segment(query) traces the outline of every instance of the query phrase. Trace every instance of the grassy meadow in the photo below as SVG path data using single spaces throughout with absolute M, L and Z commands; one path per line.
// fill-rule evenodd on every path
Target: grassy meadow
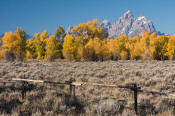
M 98 83 L 103 84 L 110 84 L 123 85 L 127 83 L 137 83 L 142 89 L 151 90 L 170 93 L 174 93 L 175 83 L 175 62 L 173 61 L 122 61 L 88 62 L 71 62 L 64 60 L 57 60 L 53 62 L 47 62 L 35 60 L 30 60 L 22 62 L 15 61 L 13 62 L 8 62 L 1 60 L 0 63 L 0 81 L 9 80 L 15 78 L 24 78 L 38 80 L 38 79 L 43 80 L 59 82 L 63 82 L 67 81 L 71 78 L 73 78 L 78 82 Z M 133 94 L 130 90 L 108 87 L 81 86 L 77 86 L 75 90 L 75 98 L 70 96 L 69 86 L 57 85 L 52 85 L 40 83 L 28 83 L 34 89 L 26 93 L 26 96 L 23 100 L 22 98 L 20 90 L 7 89 L 3 90 L 2 87 L 9 86 L 19 88 L 21 87 L 21 83 L 14 84 L 1 84 L 0 103 L 0 115 L 25 116 L 56 116 L 66 116 L 64 115 L 73 116 L 113 116 L 117 115 L 122 116 L 135 116 L 134 107 L 134 99 Z M 147 94 L 140 93 L 138 97 L 138 115 L 145 116 L 152 116 L 156 115 L 161 116 L 173 116 L 175 109 L 175 98 L 166 96 L 155 95 Z

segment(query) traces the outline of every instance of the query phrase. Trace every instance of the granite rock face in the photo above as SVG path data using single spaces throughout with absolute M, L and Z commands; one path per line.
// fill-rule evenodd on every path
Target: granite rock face
M 130 37 L 137 35 L 140 35 L 141 34 L 143 30 L 152 32 L 156 32 L 156 30 L 152 22 L 149 20 L 144 16 L 139 16 L 134 22 L 131 29 L 130 28 L 130 32 L 128 34 L 129 38 Z
M 117 21 L 112 24 L 110 24 L 110 22 L 106 20 L 104 20 L 101 24 L 101 25 L 104 29 L 104 31 L 108 32 L 108 37 L 110 38 L 114 38 L 124 34 L 128 36 L 128 37 L 132 37 L 138 35 L 142 35 L 140 34 L 144 31 L 156 32 L 156 30 L 152 22 L 144 16 L 140 16 L 137 18 L 136 18 L 132 15 L 131 11 L 127 11 L 127 12 L 123 14 L 124 15 L 120 17 L 118 21 Z

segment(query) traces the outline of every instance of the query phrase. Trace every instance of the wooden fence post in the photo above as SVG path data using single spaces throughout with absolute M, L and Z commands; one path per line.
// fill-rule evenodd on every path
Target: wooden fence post
M 23 81 L 22 84 L 21 88 L 22 90 L 21 91 L 22 99 L 24 99 L 26 95 L 27 90 L 27 86 L 28 82 Z
M 73 100 L 75 100 L 75 94 L 76 96 L 75 91 L 75 85 L 71 85 L 73 84 L 71 83 L 75 81 L 70 81 L 70 98 L 71 98 L 73 94 Z
M 75 100 L 76 93 L 75 92 L 75 85 L 73 85 L 73 99 Z
M 72 85 L 70 83 L 69 90 L 69 95 L 71 99 L 72 96 Z
M 138 88 L 136 83 L 134 83 L 134 89 L 133 87 L 134 95 L 134 108 L 137 116 L 138 111 L 137 113 L 138 109 L 137 107 L 138 107 L 137 103 L 138 105 L 137 101 L 138 95 Z
M 73 97 L 73 100 L 75 100 L 75 85 L 71 84 L 76 81 L 75 80 L 74 78 L 70 78 L 70 80 L 65 82 L 67 83 L 66 84 L 70 85 L 69 86 L 69 93 L 68 97 L 70 97 L 66 100 L 68 100 L 67 104 L 68 103 L 66 106 L 65 111 L 65 115 L 68 116 L 67 108 L 71 106 L 71 98 Z M 73 95 L 73 96 L 72 96 L 72 95 Z

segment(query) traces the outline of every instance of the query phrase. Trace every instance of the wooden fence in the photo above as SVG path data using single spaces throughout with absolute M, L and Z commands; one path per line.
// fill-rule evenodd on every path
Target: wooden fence
M 23 85 L 19 88 L 10 88 L 13 89 L 17 89 L 21 91 L 22 97 L 24 100 L 27 91 L 33 90 L 32 89 L 31 85 L 30 87 L 26 86 L 30 83 L 44 83 L 56 85 L 69 85 L 70 87 L 70 96 L 72 96 L 72 94 L 75 98 L 75 86 L 95 86 L 106 87 L 110 87 L 119 88 L 128 89 L 132 91 L 133 91 L 134 99 L 134 109 L 137 115 L 138 111 L 138 100 L 137 102 L 138 98 L 138 93 L 156 94 L 158 95 L 169 96 L 175 97 L 175 94 L 169 94 L 164 92 L 152 91 L 144 90 L 135 83 L 129 83 L 124 85 L 104 84 L 93 83 L 83 82 L 76 82 L 74 78 L 73 80 L 72 77 L 69 81 L 61 82 L 55 82 L 51 81 L 37 80 L 25 79 L 21 79 L 13 78 L 15 79 L 4 81 L 0 81 L 1 84 L 2 82 L 5 86 L 6 83 L 14 83 L 21 82 L 22 84 Z M 9 88 L 4 86 L 4 87 L 5 88 L 0 88 L 0 92 L 2 92 L 2 89 L 4 89 Z

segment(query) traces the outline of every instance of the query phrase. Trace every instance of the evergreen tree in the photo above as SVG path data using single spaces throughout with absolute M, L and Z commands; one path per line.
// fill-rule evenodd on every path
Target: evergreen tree
M 64 42 L 64 38 L 66 34 L 65 35 L 65 31 L 62 26 L 59 26 L 56 30 L 55 36 L 57 40 L 59 40 L 62 44 Z

